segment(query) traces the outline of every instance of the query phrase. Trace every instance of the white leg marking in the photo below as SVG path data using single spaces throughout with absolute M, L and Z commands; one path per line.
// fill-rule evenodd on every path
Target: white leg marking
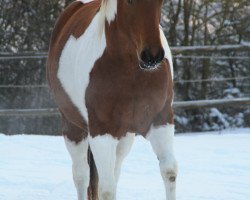
M 90 175 L 88 162 L 87 158 L 88 148 L 88 144 L 87 140 L 84 140 L 77 144 L 76 143 L 71 141 L 66 137 L 65 138 L 65 143 L 68 150 L 72 159 L 73 164 L 72 165 L 72 169 L 74 182 L 77 190 L 78 200 L 87 200 L 87 190 L 89 185 L 89 181 Z
M 163 180 L 165 185 L 166 193 L 166 200 L 175 200 L 176 198 L 175 189 L 176 191 L 176 185 L 177 167 L 177 163 L 174 156 L 173 142 L 174 138 L 174 125 L 168 125 L 158 128 L 152 128 L 147 138 L 151 143 L 153 149 L 159 160 L 160 169 Z
M 135 134 L 129 133 L 119 141 L 116 152 L 116 157 L 115 174 L 116 182 L 118 182 L 120 176 L 121 166 L 124 159 L 128 154 L 130 152 L 132 145 L 134 141 Z
M 98 173 L 99 181 L 99 200 L 115 200 L 116 198 L 116 189 L 117 185 L 115 177 L 116 152 L 117 146 L 119 141 L 111 136 L 112 135 L 106 135 L 102 136 L 98 136 L 94 138 L 90 137 L 89 138 L 89 142 L 94 158 Z

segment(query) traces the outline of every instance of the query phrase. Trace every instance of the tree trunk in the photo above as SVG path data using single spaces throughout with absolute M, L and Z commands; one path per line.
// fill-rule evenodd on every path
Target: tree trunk
M 208 45 L 208 29 L 207 25 L 208 21 L 208 1 L 204 1 L 205 5 L 204 22 L 205 29 L 204 32 L 204 45 Z M 210 60 L 208 59 L 204 59 L 202 63 L 203 64 L 202 69 L 202 79 L 208 79 L 210 74 Z M 206 99 L 207 97 L 208 84 L 205 80 L 203 83 L 202 81 L 200 97 L 202 99 Z

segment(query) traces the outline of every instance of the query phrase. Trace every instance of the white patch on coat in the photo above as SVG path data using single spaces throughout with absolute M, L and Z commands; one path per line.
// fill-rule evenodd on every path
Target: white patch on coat
M 85 104 L 85 92 L 89 82 L 89 74 L 93 68 L 94 64 L 102 55 L 106 47 L 106 40 L 103 26 L 100 26 L 100 23 L 104 23 L 101 14 L 98 12 L 83 35 L 77 39 L 71 36 L 66 43 L 63 50 L 59 62 L 59 67 L 57 75 L 64 89 L 68 95 L 72 102 L 78 109 L 83 117 L 88 120 L 87 110 Z
M 89 136 L 89 142 L 91 150 L 92 151 L 95 162 L 97 168 L 99 181 L 99 198 L 102 199 L 115 199 L 116 193 L 116 189 L 117 185 L 115 175 L 116 154 L 117 146 L 119 142 L 119 141 L 107 133 L 106 135 L 99 136 L 93 137 Z
M 151 129 L 148 135 L 147 134 L 147 139 L 151 142 L 152 146 L 153 149 L 159 160 L 164 159 L 166 159 L 172 156 L 173 155 L 174 147 L 173 149 L 174 131 L 175 130 L 174 125 L 170 124 L 166 124 L 168 125 L 157 127 L 151 127 Z
M 76 143 L 71 141 L 66 137 L 64 137 L 66 146 L 71 157 L 72 161 L 72 168 L 73 178 L 77 192 L 78 198 L 78 200 L 83 200 L 87 199 L 87 191 L 89 184 L 90 175 L 88 162 L 87 158 L 88 152 L 88 141 L 84 140 L 76 144 Z
M 165 58 L 168 60 L 170 67 L 172 79 L 173 79 L 173 65 L 172 54 L 167 40 L 161 27 L 160 28 L 160 36 L 163 48 L 164 48 L 165 54 Z
M 130 151 L 134 141 L 135 135 L 134 133 L 128 133 L 127 135 L 122 138 L 121 139 L 118 144 L 116 152 L 116 159 L 115 174 L 116 182 L 118 182 L 120 176 L 121 168 L 122 163 L 124 159 L 128 154 Z
M 174 125 L 173 125 L 167 124 L 169 125 L 159 127 L 157 128 L 151 128 L 150 132 L 147 137 L 147 138 L 151 143 L 153 150 L 157 156 L 159 160 L 159 164 L 161 173 L 165 186 L 166 196 L 166 200 L 175 200 L 176 198 L 176 183 L 177 171 L 178 171 L 177 167 L 177 163 L 174 156 Z

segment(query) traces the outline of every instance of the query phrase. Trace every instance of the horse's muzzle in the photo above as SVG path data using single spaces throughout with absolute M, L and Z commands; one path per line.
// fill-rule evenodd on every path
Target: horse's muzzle
M 156 54 L 154 54 L 149 50 L 151 49 L 147 48 L 143 50 L 140 56 L 140 62 L 139 64 L 142 69 L 153 69 L 157 68 L 164 58 L 165 54 L 164 50 L 161 48 L 158 50 Z

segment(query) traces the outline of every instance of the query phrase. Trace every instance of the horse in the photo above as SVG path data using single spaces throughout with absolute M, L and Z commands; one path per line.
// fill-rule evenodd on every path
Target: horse
M 107 200 L 115 200 L 117 184 L 120 174 L 122 162 L 129 152 L 136 135 L 140 135 L 150 141 L 153 150 L 159 161 L 160 172 L 164 182 L 167 200 L 176 200 L 177 162 L 175 158 L 173 145 L 174 135 L 174 125 L 172 104 L 173 100 L 173 68 L 171 52 L 167 41 L 160 25 L 162 0 L 82 0 L 73 2 L 61 13 L 54 27 L 50 43 L 47 64 L 47 77 L 49 86 L 53 94 L 62 118 L 62 131 L 67 149 L 72 160 L 72 166 L 73 178 L 77 193 L 78 200 L 92 199 Z

